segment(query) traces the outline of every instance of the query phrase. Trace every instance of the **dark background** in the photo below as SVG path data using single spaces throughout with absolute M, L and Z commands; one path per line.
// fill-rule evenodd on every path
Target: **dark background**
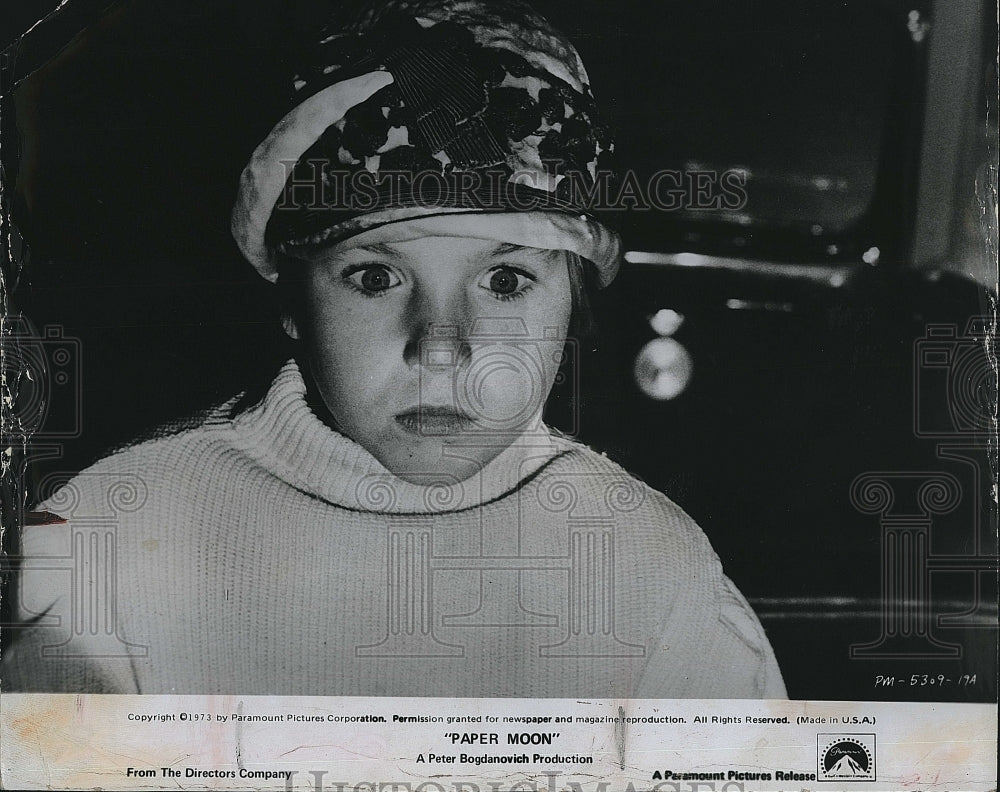
M 913 10 L 933 28 L 933 3 L 886 0 L 718 0 L 608 3 L 550 1 L 535 4 L 574 39 L 615 129 L 623 166 L 645 175 L 660 169 L 748 169 L 748 204 L 741 212 L 632 212 L 622 224 L 629 250 L 703 257 L 627 265 L 613 287 L 595 298 L 600 342 L 581 346 L 550 406 L 550 422 L 571 429 L 681 504 L 704 528 L 732 577 L 763 619 L 793 699 L 996 700 L 996 507 L 989 494 L 995 480 L 995 376 L 974 317 L 992 314 L 994 294 L 968 273 L 983 271 L 983 233 L 972 200 L 956 208 L 949 253 L 932 266 L 916 267 L 914 244 L 928 67 L 927 40 L 914 32 Z M 207 405 L 258 381 L 289 355 L 271 290 L 240 257 L 227 228 L 237 178 L 253 148 L 284 112 L 296 32 L 326 18 L 329 2 L 171 4 L 75 0 L 19 40 L 50 3 L 20 3 L 8 13 L 2 80 L 6 310 L 31 321 L 9 324 L 5 343 L 52 326 L 60 333 L 17 347 L 24 356 L 34 349 L 55 386 L 28 448 L 23 491 L 8 483 L 8 520 L 48 473 L 77 470 L 150 426 Z M 898 657 L 851 658 L 850 647 L 879 640 L 886 610 L 904 605 L 883 594 L 881 518 L 852 506 L 851 482 L 871 470 L 953 475 L 962 493 L 952 512 L 932 519 L 927 617 Z M 636 386 L 632 366 L 642 346 L 656 337 L 648 318 L 665 307 L 686 316 L 675 337 L 694 359 L 689 388 L 672 401 L 653 401 Z M 953 174 L 962 196 L 972 195 L 996 152 L 995 73 L 984 67 L 973 111 L 981 118 Z M 876 675 L 903 676 L 977 674 L 975 685 L 876 687 Z M 985 2 L 981 38 L 966 42 L 995 66 L 996 32 Z M 899 485 L 897 509 L 916 510 L 912 481 Z M 914 657 L 914 651 L 941 652 L 935 642 L 959 648 L 957 657 Z M 929 326 L 951 327 L 952 337 L 926 339 Z M 928 343 L 943 353 L 927 366 Z M 863 261 L 877 246 L 878 262 Z

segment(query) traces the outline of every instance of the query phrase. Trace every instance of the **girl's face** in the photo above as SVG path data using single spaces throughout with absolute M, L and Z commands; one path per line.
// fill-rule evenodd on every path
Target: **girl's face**
M 414 483 L 467 479 L 529 427 L 537 425 L 557 372 L 571 313 L 571 291 L 565 253 L 466 237 L 429 236 L 411 240 L 366 244 L 348 242 L 317 254 L 307 261 L 301 314 L 288 323 L 289 332 L 306 342 L 311 371 L 325 403 L 341 431 L 370 452 L 393 474 Z

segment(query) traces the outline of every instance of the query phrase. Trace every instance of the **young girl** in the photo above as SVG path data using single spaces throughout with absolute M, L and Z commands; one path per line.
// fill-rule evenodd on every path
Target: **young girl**
M 619 240 L 581 201 L 606 174 L 613 145 L 597 117 L 586 74 L 571 44 L 523 4 L 463 0 L 396 0 L 370 5 L 319 34 L 295 79 L 293 107 L 256 150 L 243 174 L 231 224 L 237 244 L 259 273 L 279 286 L 286 332 L 299 346 L 261 399 L 239 396 L 196 422 L 123 449 L 80 474 L 37 507 L 66 521 L 26 529 L 19 606 L 26 628 L 3 668 L 7 689 L 198 694 L 581 697 L 784 697 L 783 683 L 767 639 L 747 603 L 726 577 L 704 534 L 682 510 L 601 455 L 549 431 L 540 419 L 572 328 L 586 316 L 586 289 L 610 284 L 620 260 Z

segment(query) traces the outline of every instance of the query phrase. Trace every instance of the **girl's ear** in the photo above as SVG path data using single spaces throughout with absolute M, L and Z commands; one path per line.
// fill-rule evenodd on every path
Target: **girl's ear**
M 293 340 L 300 340 L 301 336 L 295 317 L 298 309 L 301 292 L 303 272 L 303 263 L 296 259 L 279 253 L 277 266 L 279 275 L 276 283 L 280 309 L 281 323 L 286 335 Z
M 287 312 L 282 312 L 281 323 L 286 334 L 293 340 L 299 340 L 300 338 L 299 330 L 296 322 L 293 316 Z

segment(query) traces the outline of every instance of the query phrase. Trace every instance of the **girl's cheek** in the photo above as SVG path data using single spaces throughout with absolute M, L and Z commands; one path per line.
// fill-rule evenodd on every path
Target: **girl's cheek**
M 541 300 L 533 307 L 532 318 L 538 323 L 548 328 L 558 328 L 563 336 L 568 328 L 570 316 L 572 311 L 572 300 L 567 282 L 565 290 L 560 290 L 547 294 L 545 300 Z

